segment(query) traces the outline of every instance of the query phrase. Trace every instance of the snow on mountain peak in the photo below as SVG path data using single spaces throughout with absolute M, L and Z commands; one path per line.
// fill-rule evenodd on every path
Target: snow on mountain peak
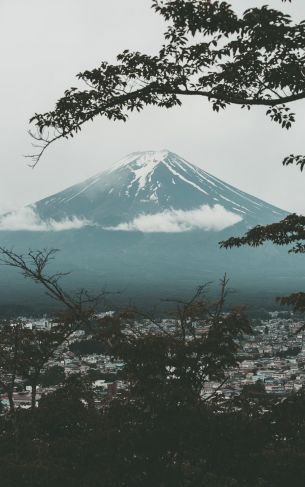
M 171 155 L 178 158 L 168 150 L 164 149 L 165 150 L 153 151 L 135 152 L 128 155 L 122 159 L 117 162 L 113 167 L 106 171 L 108 174 L 113 173 L 127 168 L 133 175 L 133 179 L 129 187 L 131 187 L 135 182 L 138 185 L 137 194 L 145 187 L 150 180 L 152 174 L 156 168 L 160 163 L 165 163 L 166 159 Z
M 180 157 L 166 149 L 162 150 L 156 151 L 135 152 L 130 154 L 116 163 L 115 165 L 106 172 L 111 173 L 122 170 L 127 169 L 133 174 L 133 179 L 129 187 L 129 188 L 136 182 L 138 186 L 136 195 L 142 190 L 146 188 L 147 184 L 151 182 L 151 178 L 156 168 L 162 164 L 173 176 L 172 182 L 175 184 L 174 179 L 178 177 L 181 180 L 191 185 L 201 192 L 207 194 L 207 192 L 193 182 L 189 180 L 186 175 L 188 171 L 194 172 L 195 167 L 188 163 Z
M 78 184 L 38 202 L 35 208 L 42 219 L 61 221 L 62 219 L 75 217 L 98 224 L 103 228 L 133 231 L 138 230 L 147 232 L 158 231 L 162 228 L 171 230 L 188 231 L 192 228 L 216 230 L 242 221 L 245 229 L 255 225 L 271 222 L 285 216 L 285 212 L 222 181 L 168 150 L 158 151 L 133 152 L 122 159 L 110 168 Z
M 121 159 L 106 172 L 111 173 L 121 168 L 129 166 L 135 166 L 141 168 L 147 167 L 149 171 L 161 162 L 165 160 L 171 152 L 167 150 L 161 150 L 159 151 L 150 151 L 134 152 L 129 154 L 125 157 Z

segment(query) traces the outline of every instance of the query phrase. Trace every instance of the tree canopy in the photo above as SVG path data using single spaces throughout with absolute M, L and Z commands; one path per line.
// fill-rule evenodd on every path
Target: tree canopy
M 287 252 L 297 254 L 305 254 L 305 216 L 294 214 L 290 214 L 281 221 L 267 225 L 259 225 L 251 229 L 242 236 L 231 237 L 224 241 L 220 242 L 220 246 L 226 249 L 236 247 L 240 247 L 246 245 L 253 247 L 257 247 L 269 242 L 281 246 L 291 246 Z M 278 297 L 277 300 L 284 305 L 293 306 L 296 311 L 305 312 L 305 292 L 296 292 L 288 296 Z M 304 330 L 305 324 L 302 328 Z
M 266 393 L 262 382 L 245 386 L 239 396 L 224 400 L 218 395 L 232 369 L 238 364 L 240 345 L 238 338 L 253 331 L 242 309 L 224 312 L 227 281 L 225 276 L 221 282 L 219 299 L 209 304 L 204 286 L 200 287 L 188 301 L 179 303 L 178 310 L 172 314 L 177 325 L 170 331 L 156 321 L 150 322 L 156 328 L 152 331 L 137 327 L 137 310 L 126 310 L 111 316 L 97 317 L 92 312 L 89 318 L 92 323 L 90 330 L 97 342 L 107 346 L 112 357 L 123 361 L 122 378 L 126 386 L 122 391 L 108 393 L 98 409 L 95 404 L 95 392 L 86 376 L 75 374 L 65 377 L 62 369 L 40 377 L 48 383 L 61 383 L 54 392 L 42 396 L 38 405 L 30 410 L 15 408 L 7 414 L 0 414 L 0 466 L 2 485 L 9 487 L 22 484 L 26 487 L 101 487 L 175 487 L 179 486 L 234 487 L 286 487 L 290 482 L 296 487 L 303 487 L 305 480 L 304 458 L 305 396 L 303 388 L 283 401 Z M 23 342 L 18 345 L 26 330 L 21 327 L 4 326 L 1 330 L 0 350 L 2 359 L 1 369 L 6 368 L 8 375 L 14 374 L 19 361 L 14 357 L 23 356 Z M 39 263 L 28 262 L 22 255 L 17 266 L 15 252 L 2 249 L 3 258 L 26 275 L 25 270 L 32 270 L 34 280 Z M 221 384 L 207 396 L 202 396 L 202 386 L 210 377 Z M 50 279 L 45 268 L 38 282 L 47 288 Z M 88 313 L 84 312 L 84 322 L 80 323 L 79 306 L 75 303 L 80 328 L 88 322 Z M 64 295 L 58 294 L 56 299 L 70 310 Z M 46 265 L 52 255 L 45 251 Z M 31 355 L 36 360 L 36 347 Z M 30 355 L 26 341 L 26 356 Z
M 143 110 L 147 106 L 170 108 L 182 104 L 183 96 L 200 96 L 209 100 L 214 111 L 220 111 L 233 103 L 249 110 L 254 105 L 267 107 L 266 112 L 273 122 L 278 123 L 284 128 L 289 129 L 295 120 L 295 115 L 287 104 L 305 98 L 304 46 L 305 42 L 305 22 L 294 23 L 289 15 L 266 6 L 249 8 L 242 15 L 238 15 L 228 2 L 212 0 L 152 0 L 152 9 L 162 16 L 168 24 L 161 49 L 153 56 L 144 53 L 125 50 L 117 56 L 117 61 L 114 65 L 104 61 L 96 68 L 78 73 L 77 78 L 84 83 L 84 88 L 70 87 L 57 102 L 54 109 L 48 112 L 34 115 L 30 120 L 37 129 L 30 134 L 41 144 L 37 153 L 30 155 L 34 167 L 48 146 L 58 139 L 72 137 L 79 132 L 84 124 L 100 116 L 113 120 L 126 121 L 130 112 Z M 301 155 L 290 155 L 284 160 L 285 164 L 298 163 L 302 169 L 305 161 Z

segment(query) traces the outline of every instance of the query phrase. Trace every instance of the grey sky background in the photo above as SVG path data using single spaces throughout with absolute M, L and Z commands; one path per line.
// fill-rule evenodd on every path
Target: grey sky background
M 95 67 L 103 60 L 114 61 L 116 54 L 126 48 L 154 54 L 160 46 L 165 27 L 161 18 L 150 9 L 150 0 L 0 0 L 0 40 L 2 48 L 1 65 L 2 70 L 0 96 L 1 100 L 0 126 L 1 132 L 0 157 L 0 211 L 30 203 L 63 189 L 105 169 L 130 152 L 165 148 L 177 153 L 189 161 L 237 187 L 284 209 L 305 213 L 305 175 L 294 167 L 283 168 L 281 162 L 284 156 L 293 153 L 305 153 L 305 101 L 293 105 L 297 115 L 297 124 L 288 132 L 273 124 L 265 117 L 265 108 L 254 109 L 249 113 L 236 107 L 229 108 L 220 114 L 214 114 L 206 100 L 185 98 L 182 108 L 176 108 L 168 111 L 150 108 L 132 116 L 127 123 L 115 123 L 101 119 L 91 123 L 74 139 L 60 142 L 49 149 L 35 170 L 30 169 L 23 155 L 32 152 L 31 141 L 27 133 L 29 119 L 34 113 L 50 110 L 66 88 L 76 85 L 75 75 L 81 71 Z M 299 20 L 305 19 L 305 0 L 294 0 L 292 4 L 283 4 L 278 0 L 234 0 L 233 4 L 241 10 L 254 5 L 268 4 L 284 9 Z

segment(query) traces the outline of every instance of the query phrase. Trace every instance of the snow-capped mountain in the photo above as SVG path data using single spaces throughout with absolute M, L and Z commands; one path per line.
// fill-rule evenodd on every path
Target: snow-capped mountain
M 108 169 L 80 183 L 16 212 L 0 216 L 0 244 L 23 252 L 29 249 L 56 248 L 61 250 L 50 269 L 73 272 L 67 281 L 71 287 L 97 289 L 121 290 L 124 302 L 130 297 L 135 301 L 151 304 L 151 300 L 166 296 L 191 293 L 197 285 L 209 281 L 217 281 L 226 271 L 230 277 L 232 285 L 244 294 L 236 299 L 242 303 L 245 296 L 261 295 L 273 297 L 300 288 L 304 280 L 300 256 L 288 256 L 286 249 L 270 245 L 255 249 L 248 247 L 229 250 L 220 249 L 218 242 L 233 235 L 242 234 L 250 227 L 282 219 L 287 213 L 216 178 L 169 151 L 132 153 Z M 0 301 L 22 297 L 28 305 L 27 290 L 29 285 L 6 268 L 0 275 Z M 36 287 L 29 294 L 32 300 Z
M 167 231 L 172 232 L 196 229 L 209 230 L 220 230 L 242 221 L 247 227 L 281 219 L 286 213 L 225 183 L 169 151 L 158 151 L 136 152 L 129 155 L 109 169 L 63 191 L 40 201 L 34 207 L 43 220 L 51 219 L 58 221 L 75 218 L 98 225 L 109 230 L 137 230 L 145 232 Z

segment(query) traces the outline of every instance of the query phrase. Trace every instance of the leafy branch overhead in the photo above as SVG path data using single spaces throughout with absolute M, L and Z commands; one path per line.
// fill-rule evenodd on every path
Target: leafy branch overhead
M 37 153 L 30 156 L 34 167 L 48 146 L 58 139 L 72 137 L 79 132 L 84 124 L 98 116 L 102 116 L 114 121 L 126 121 L 130 112 L 143 110 L 147 105 L 169 108 L 182 104 L 183 96 L 199 96 L 207 98 L 216 112 L 234 103 L 248 109 L 255 105 L 267 106 L 267 116 L 287 130 L 295 120 L 295 115 L 286 104 L 305 98 L 305 75 L 304 66 L 305 22 L 293 23 L 291 17 L 280 11 L 265 6 L 247 9 L 242 16 L 237 15 L 228 3 L 210 0 L 152 0 L 152 9 L 162 16 L 168 24 L 163 44 L 157 55 L 153 56 L 127 50 L 118 55 L 116 65 L 103 62 L 97 68 L 79 73 L 76 77 L 86 85 L 83 89 L 73 87 L 65 91 L 64 96 L 57 101 L 54 110 L 41 114 L 35 114 L 30 121 L 36 128 L 31 134 L 37 142 Z M 293 162 L 293 154 L 284 164 Z
M 262 245 L 267 242 L 282 246 L 290 245 L 289 253 L 301 254 L 305 254 L 305 217 L 301 215 L 291 214 L 279 222 L 274 223 L 263 226 L 259 225 L 249 230 L 244 236 L 232 237 L 224 241 L 220 242 L 220 247 L 228 249 L 228 248 L 239 247 L 246 245 L 257 247 Z M 305 292 L 298 292 L 287 296 L 277 298 L 277 301 L 283 305 L 292 306 L 296 311 L 305 312 Z M 301 329 L 305 329 L 305 324 Z
M 279 222 L 274 223 L 263 226 L 259 225 L 249 230 L 244 236 L 232 237 L 224 241 L 220 242 L 220 247 L 227 248 L 240 247 L 246 245 L 257 247 L 267 242 L 271 242 L 281 246 L 294 244 L 289 250 L 290 253 L 305 253 L 305 216 L 293 214 L 291 214 Z

